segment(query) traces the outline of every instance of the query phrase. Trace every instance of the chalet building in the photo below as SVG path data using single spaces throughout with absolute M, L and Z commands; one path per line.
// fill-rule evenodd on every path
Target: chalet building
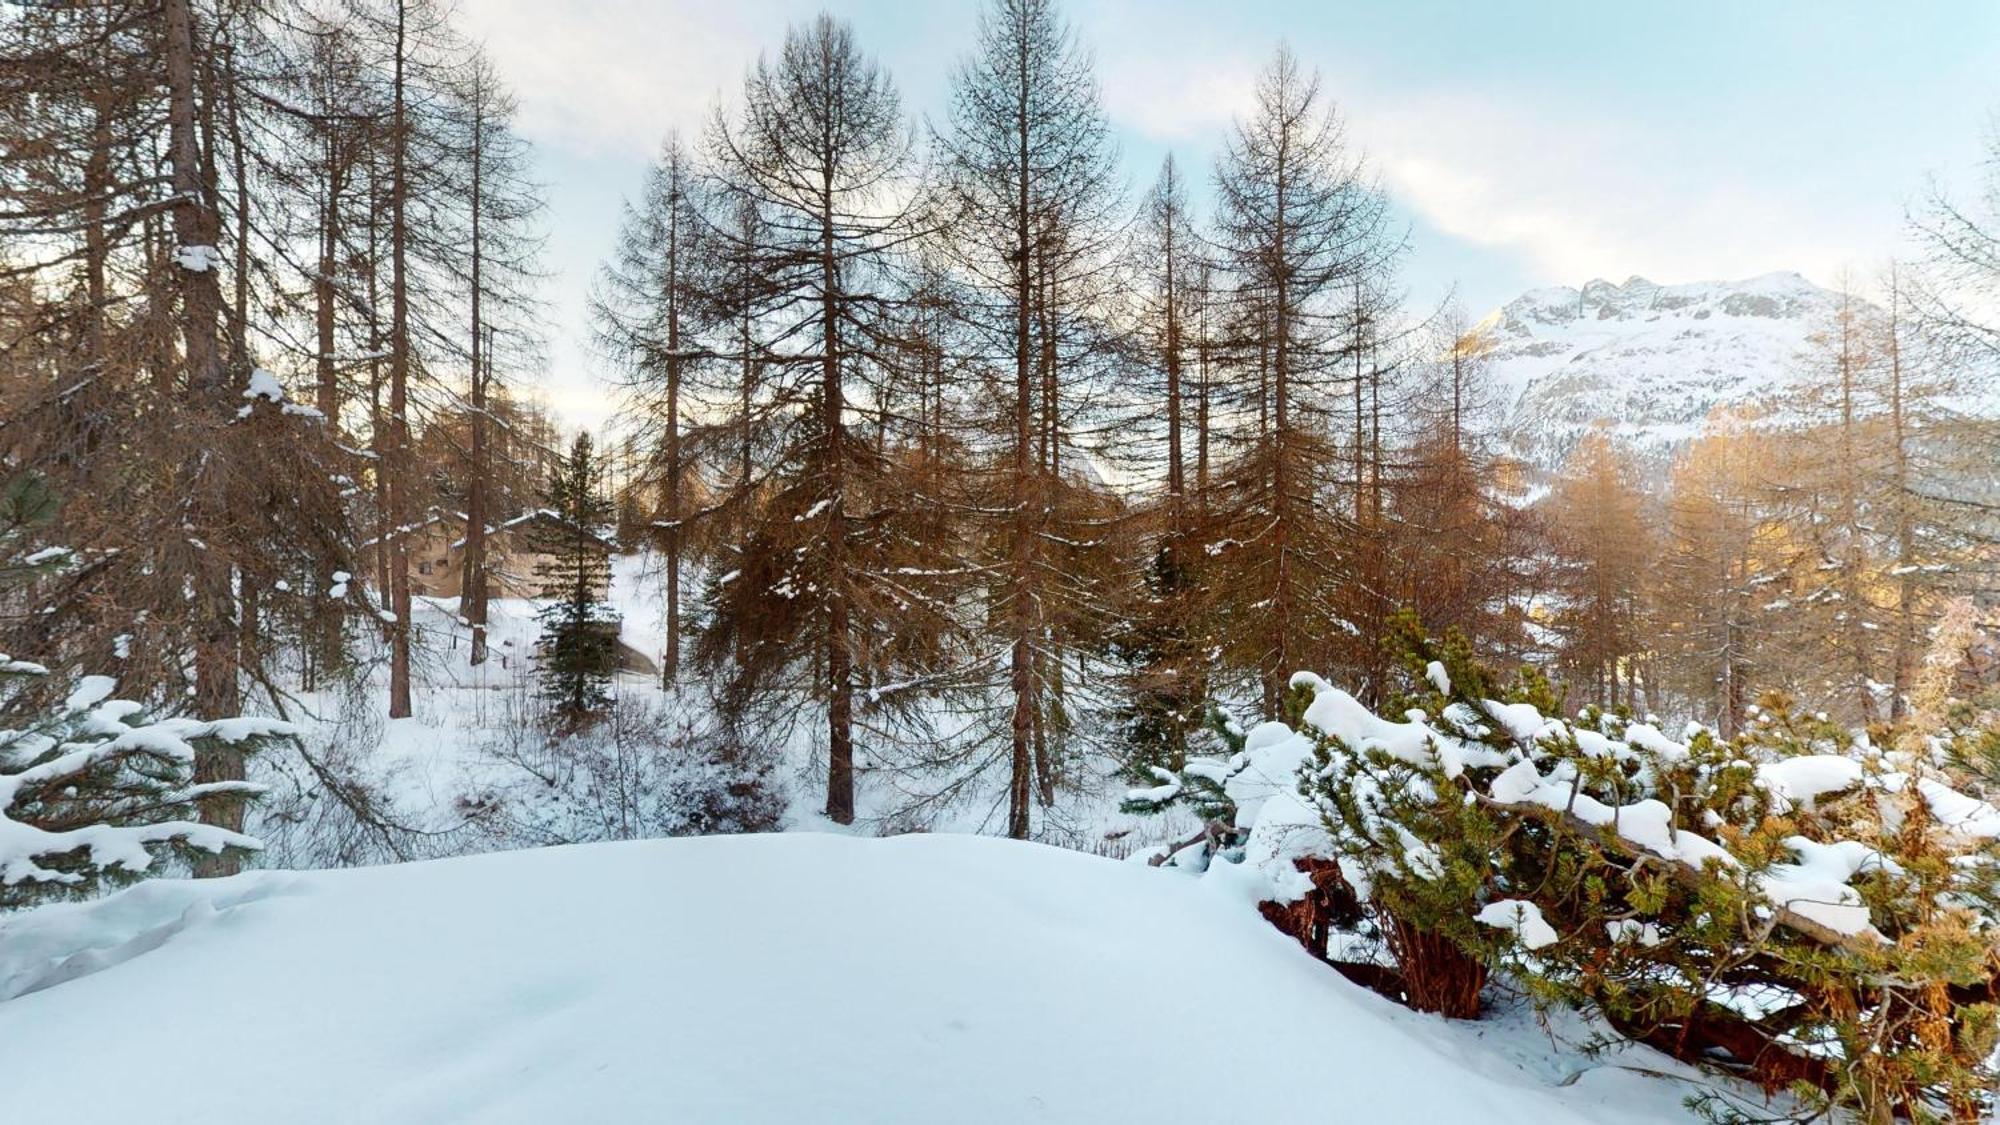
M 536 550 L 537 531 L 564 530 L 568 526 L 552 510 L 536 509 L 487 527 L 488 596 L 495 598 L 525 598 L 545 596 L 543 582 L 536 574 L 548 557 Z M 460 596 L 464 566 L 466 518 L 462 513 L 438 512 L 405 529 L 412 592 L 420 596 L 450 598 Z M 593 533 L 590 540 L 607 555 L 615 548 L 610 541 Z

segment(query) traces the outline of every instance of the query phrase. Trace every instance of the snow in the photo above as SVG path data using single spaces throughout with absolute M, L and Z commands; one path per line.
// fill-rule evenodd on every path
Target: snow
M 270 372 L 258 367 L 251 372 L 243 397 L 247 399 L 261 399 L 274 403 L 282 403 L 285 397 L 283 389 L 277 378 Z
M 1863 770 L 1860 761 L 1841 755 L 1817 754 L 1796 756 L 1757 766 L 1757 782 L 1780 800 L 1779 812 L 1785 812 L 1795 805 L 1811 811 L 1818 797 L 1854 788 L 1862 782 Z
M 1426 678 L 1439 693 L 1449 696 L 1451 692 L 1451 681 L 1447 670 L 1442 662 L 1434 660 L 1427 663 Z
M 217 248 L 211 245 L 183 245 L 176 248 L 175 259 L 177 265 L 190 272 L 202 273 L 217 269 L 222 261 L 221 255 Z
M 1651 798 L 1620 806 L 1609 805 L 1575 789 L 1575 769 L 1569 762 L 1559 762 L 1548 776 L 1541 775 L 1532 761 L 1523 758 L 1496 776 L 1489 787 L 1489 796 L 1502 803 L 1536 805 L 1566 814 L 1592 827 L 1609 828 L 1630 844 L 1659 856 L 1699 870 L 1712 861 L 1730 869 L 1741 864 L 1717 842 L 1672 824 L 1672 811 L 1665 803 Z
M 1268 721 L 1251 728 L 1244 736 L 1243 751 L 1229 772 L 1224 791 L 1237 808 L 1237 825 L 1247 828 L 1255 823 L 1267 801 L 1279 797 L 1297 796 L 1300 769 L 1312 760 L 1312 747 L 1309 740 L 1293 731 L 1282 722 Z
M 2000 838 L 2000 810 L 1988 803 L 1962 793 L 1934 779 L 1922 778 L 1916 782 L 1918 791 L 1926 806 L 1938 823 L 1965 837 L 1986 840 Z
M 1686 746 L 1669 738 L 1652 723 L 1635 722 L 1627 725 L 1625 732 L 1626 743 L 1655 755 L 1664 761 L 1677 762 L 1686 760 L 1690 755 Z
M 1606 922 L 1607 935 L 1615 942 L 1636 942 L 1642 946 L 1650 948 L 1659 945 L 1663 939 L 1656 923 L 1629 918 Z
M 158 880 L 94 903 L 57 905 L 0 920 L 0 1041 L 9 1043 L 8 1113 L 22 1120 L 191 1123 L 674 1121 L 756 1123 L 1468 1121 L 1557 1125 L 1686 1120 L 1687 1070 L 1639 1047 L 1592 1056 L 1554 1038 L 1517 1007 L 1475 1024 L 1410 1013 L 1342 979 L 1206 879 L 1024 843 L 932 834 L 876 840 L 791 834 L 577 846 L 311 874 L 264 872 L 201 882 Z M 1560 1015 L 1550 1032 L 1585 1034 Z
M 1158 804 L 1171 800 L 1181 792 L 1182 784 L 1178 776 L 1158 766 L 1152 768 L 1152 772 L 1162 783 L 1149 788 L 1128 790 L 1127 797 L 1128 801 Z
M 337 810 L 311 792 L 312 768 L 283 747 L 252 758 L 251 775 L 277 789 L 275 798 L 251 809 L 247 830 L 267 841 L 261 865 L 314 868 L 405 857 L 426 859 L 535 844 L 605 839 L 604 829 L 566 823 L 562 829 L 523 835 L 514 829 L 527 821 L 542 827 L 563 803 L 588 796 L 550 785 L 539 769 L 525 768 L 518 755 L 546 745 L 529 718 L 535 707 L 533 677 L 543 601 L 494 597 L 486 633 L 492 659 L 474 667 L 466 661 L 471 635 L 456 598 L 412 598 L 414 717 L 385 721 L 386 659 L 367 659 L 368 679 L 352 692 L 337 686 L 294 692 L 305 752 L 381 796 L 393 819 L 426 835 L 397 841 L 399 851 L 362 833 L 362 857 L 347 853 Z M 770 781 L 784 807 L 782 827 L 870 834 L 909 830 L 1003 832 L 1007 778 L 1002 758 L 946 801 L 936 795 L 958 776 L 899 769 L 898 748 L 872 739 L 857 746 L 856 823 L 839 827 L 823 815 L 825 774 L 824 723 L 801 719 L 758 732 L 757 749 L 776 758 Z M 1129 783 L 1108 756 L 1092 755 L 1036 822 L 1037 839 L 1123 858 L 1169 840 L 1184 840 L 1201 825 L 1193 811 L 1177 808 L 1159 816 L 1119 809 Z M 663 559 L 642 551 L 612 554 L 609 605 L 618 617 L 622 643 L 656 663 L 665 647 Z M 696 674 L 675 690 L 662 690 L 657 671 L 621 671 L 612 683 L 616 714 L 650 727 L 704 735 L 717 726 L 711 686 Z M 925 713 L 938 739 L 950 739 L 969 722 L 952 704 Z M 506 817 L 468 824 L 467 807 L 489 810 L 494 797 L 505 804 Z M 683 567 L 684 608 L 708 575 Z M 327 591 L 333 598 L 360 591 L 362 576 L 335 574 L 349 586 Z
M 1313 687 L 1316 696 L 1303 715 L 1304 723 L 1358 751 L 1379 750 L 1417 766 L 1440 768 L 1448 777 L 1459 777 L 1468 765 L 1505 765 L 1486 787 L 1491 799 L 1502 804 L 1540 806 L 1614 834 L 1635 848 L 1694 870 L 1742 871 L 1744 864 L 1714 839 L 1674 823 L 1673 809 L 1653 797 L 1613 806 L 1580 789 L 1575 763 L 1559 760 L 1545 776 L 1526 752 L 1509 763 L 1493 751 L 1431 728 L 1422 712 L 1411 711 L 1403 724 L 1378 718 L 1347 693 L 1304 673 L 1292 682 Z M 1766 900 L 1842 935 L 1878 937 L 1865 904 L 1848 881 L 1882 859 L 1871 850 L 1849 840 L 1823 845 L 1798 836 L 1789 841 L 1800 862 L 1774 865 L 1747 880 Z M 1531 707 L 1488 702 L 1484 710 L 1527 752 L 1547 737 L 1568 734 L 1587 757 L 1684 761 L 1690 752 L 1649 723 L 1628 723 L 1622 738 L 1544 718 Z M 1862 763 L 1841 755 L 1821 754 L 1787 758 L 1757 765 L 1757 778 L 1786 812 L 1795 806 L 1811 809 L 1817 798 L 1862 784 Z M 1933 782 L 1923 792 L 1937 818 L 1967 835 L 2000 834 L 2000 813 Z M 1263 865 L 1280 901 L 1296 896 L 1296 878 L 1288 861 L 1306 850 L 1296 844 L 1291 848 L 1247 849 L 1246 861 Z M 1417 877 L 1432 877 L 1436 863 L 1430 850 L 1393 824 L 1402 842 L 1405 863 Z M 1302 803 L 1299 811 L 1276 806 L 1278 824 L 1294 838 L 1313 819 Z M 1258 728 L 1260 743 L 1277 745 L 1288 732 L 1280 723 Z M 1345 870 L 1351 882 L 1366 885 L 1367 872 Z M 1264 827 L 1260 819 L 1249 819 L 1253 842 Z
M 43 862 L 81 852 L 90 867 L 138 873 L 151 869 L 153 858 L 148 846 L 177 839 L 196 849 L 218 852 L 232 846 L 252 851 L 262 846 L 256 839 L 211 825 L 172 820 L 136 824 L 82 823 L 50 829 L 10 815 L 17 801 L 38 799 L 38 789 L 66 781 L 87 770 L 121 765 L 136 755 L 150 755 L 188 767 L 195 760 L 194 742 L 213 738 L 233 744 L 254 738 L 288 736 L 297 732 L 290 724 L 272 718 L 246 717 L 209 721 L 175 717 L 133 725 L 143 709 L 136 701 L 110 698 L 116 682 L 108 676 L 82 676 L 64 703 L 64 723 L 45 729 L 0 731 L 0 762 L 15 768 L 0 774 L 0 884 L 15 886 L 28 881 L 73 886 L 87 882 L 86 875 L 61 863 L 46 867 Z M 263 788 L 252 783 L 227 782 L 178 790 L 177 801 L 223 791 L 255 793 Z
M 1535 950 L 1556 943 L 1561 938 L 1546 921 L 1536 905 L 1526 900 L 1509 898 L 1494 901 L 1485 905 L 1474 917 L 1482 924 L 1512 932 L 1526 949 Z
M 64 711 L 73 713 L 84 711 L 107 699 L 115 688 L 116 682 L 113 677 L 101 675 L 82 676 L 65 702 Z
M 1433 761 L 1430 747 L 1431 731 L 1421 722 L 1395 722 L 1377 717 L 1350 694 L 1327 684 L 1317 676 L 1303 674 L 1293 678 L 1293 685 L 1309 684 L 1315 688 L 1314 699 L 1303 715 L 1303 722 L 1324 734 L 1337 738 L 1357 751 L 1378 749 L 1413 765 L 1428 766 Z
M 1421 767 L 1435 766 L 1457 778 L 1469 764 L 1506 765 L 1487 785 L 1487 796 L 1500 804 L 1540 806 L 1612 833 L 1637 849 L 1696 870 L 1742 871 L 1743 863 L 1716 840 L 1675 824 L 1671 807 L 1652 797 L 1614 806 L 1582 790 L 1574 763 L 1559 759 L 1545 776 L 1528 754 L 1544 738 L 1568 734 L 1587 757 L 1683 761 L 1690 752 L 1649 723 L 1628 723 L 1621 739 L 1544 717 L 1531 706 L 1486 701 L 1483 708 L 1517 744 L 1518 757 L 1509 762 L 1488 747 L 1471 745 L 1429 727 L 1423 713 L 1413 710 L 1404 724 L 1377 718 L 1350 695 L 1309 674 L 1299 674 L 1292 683 L 1313 687 L 1315 694 L 1302 719 L 1308 725 L 1358 751 L 1374 748 Z M 1847 881 L 1883 859 L 1871 849 L 1849 840 L 1824 845 L 1796 836 L 1787 842 L 1801 860 L 1758 872 L 1751 885 L 1770 902 L 1843 935 L 1879 937 L 1864 903 Z M 1779 802 L 1780 811 L 1812 807 L 1817 798 L 1862 784 L 1865 775 L 1860 761 L 1842 755 L 1816 754 L 1781 759 L 1756 766 L 1758 782 Z M 1935 817 L 1969 837 L 2000 835 L 2000 811 L 1929 780 L 1918 784 Z M 1414 874 L 1426 878 L 1433 865 L 1430 851 L 1411 838 L 1404 838 L 1405 860 Z M 1275 865 L 1270 878 L 1282 889 L 1288 877 L 1290 864 Z M 1289 828 L 1305 819 L 1288 811 L 1283 818 Z M 1348 871 L 1349 880 L 1365 885 L 1367 873 Z
M 1868 909 L 1857 891 L 1846 883 L 1850 878 L 1871 868 L 1898 874 L 1900 868 L 1880 852 L 1852 840 L 1823 844 L 1798 835 L 1786 839 L 1786 845 L 1800 858 L 1796 864 L 1775 864 L 1758 879 L 1759 890 L 1768 900 L 1843 934 L 1860 934 L 1873 930 Z
M 1596 422 L 1609 423 L 1615 436 L 1645 457 L 1662 457 L 1698 435 L 1713 411 L 1773 408 L 1772 425 L 1781 422 L 1802 372 L 1799 357 L 1838 307 L 1839 296 L 1794 273 L 1772 273 L 1744 280 L 1662 285 L 1636 276 L 1619 285 L 1600 278 L 1577 288 L 1556 287 L 1531 291 L 1490 314 L 1478 327 L 1489 346 L 1488 368 L 1499 399 L 1503 427 L 1516 451 L 1540 469 L 1557 469 L 1583 432 Z

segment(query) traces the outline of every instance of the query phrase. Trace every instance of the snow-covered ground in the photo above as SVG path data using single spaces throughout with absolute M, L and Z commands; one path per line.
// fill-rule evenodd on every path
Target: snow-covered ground
M 1465 1122 L 1546 1125 L 1684 1120 L 1685 1070 L 1644 1048 L 1587 1056 L 1568 1041 L 1583 1029 L 1560 1024 L 1545 1033 L 1524 1010 L 1469 1025 L 1411 1013 L 1347 982 L 1262 921 L 1228 882 L 1024 843 L 942 834 L 873 839 L 801 833 L 572 846 L 335 872 L 257 872 L 218 882 L 153 881 L 96 903 L 62 904 L 0 920 L 1 1018 L 12 1121 L 189 1123 L 690 1122 Z
M 265 866 L 318 867 L 400 858 L 445 856 L 510 847 L 664 834 L 658 830 L 606 833 L 594 809 L 579 812 L 578 802 L 599 799 L 606 777 L 572 777 L 550 785 L 549 773 L 571 766 L 575 748 L 549 742 L 540 725 L 534 673 L 538 602 L 496 598 L 489 604 L 489 660 L 476 667 L 469 663 L 470 632 L 458 617 L 457 599 L 414 598 L 413 716 L 386 720 L 386 668 L 378 662 L 360 682 L 331 690 L 298 693 L 286 716 L 299 722 L 311 753 L 377 795 L 386 819 L 412 830 L 389 847 L 370 833 L 326 828 L 314 816 L 328 809 L 321 772 L 278 753 L 251 766 L 258 779 L 273 785 L 273 796 L 251 814 L 250 829 L 271 843 Z M 1004 826 L 1006 776 L 999 767 L 943 805 L 928 799 L 960 779 L 898 768 L 888 741 L 864 730 L 858 742 L 857 824 L 843 828 L 824 818 L 823 724 L 802 698 L 799 723 L 786 730 L 757 730 L 746 735 L 775 762 L 768 781 L 783 809 L 780 827 L 871 835 L 912 830 L 998 833 Z M 1117 763 L 1103 757 L 1073 771 L 1054 808 L 1035 810 L 1037 837 L 1121 856 L 1192 831 L 1189 818 L 1132 816 L 1117 810 L 1128 783 L 1112 775 Z M 715 728 L 717 706 L 697 670 L 687 671 L 682 689 L 664 692 L 654 674 L 622 671 L 611 686 L 623 723 L 656 731 L 641 766 L 664 783 L 683 773 L 672 760 Z M 660 658 L 665 636 L 661 568 L 648 553 L 614 555 L 608 602 L 620 618 L 623 644 L 649 660 Z

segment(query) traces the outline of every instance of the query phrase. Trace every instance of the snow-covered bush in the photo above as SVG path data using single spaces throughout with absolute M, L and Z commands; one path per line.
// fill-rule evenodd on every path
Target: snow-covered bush
M 1592 1005 L 1629 1036 L 1866 1113 L 1970 1118 L 1987 1110 L 1996 1032 L 1996 869 L 2000 810 L 1955 786 L 1943 764 L 1957 733 L 1881 741 L 1772 705 L 1735 741 L 1696 727 L 1672 736 L 1646 720 L 1594 712 L 1562 720 L 1546 688 L 1531 679 L 1502 688 L 1456 644 L 1434 645 L 1404 626 L 1408 695 L 1380 715 L 1310 673 L 1294 678 L 1293 721 L 1254 727 L 1230 760 L 1198 760 L 1133 798 L 1156 805 L 1219 789 L 1229 800 L 1232 831 L 1219 853 L 1268 900 L 1284 903 L 1324 889 L 1300 861 L 1327 858 L 1367 909 L 1373 936 L 1402 958 L 1436 956 L 1438 939 L 1464 959 L 1504 969 L 1543 999 Z M 1437 966 L 1404 961 L 1405 981 Z
M 787 804 L 775 752 L 743 742 L 707 710 L 678 708 L 626 699 L 614 705 L 604 721 L 568 734 L 551 734 L 526 717 L 488 749 L 502 771 L 494 784 L 460 802 L 464 810 L 498 846 L 506 846 L 766 831 L 778 828 Z
M 162 854 L 259 848 L 258 840 L 194 820 L 203 799 L 252 795 L 260 788 L 244 782 L 191 783 L 197 748 L 212 741 L 246 749 L 293 732 L 286 723 L 259 717 L 206 721 L 182 718 L 150 719 L 136 702 L 111 698 L 115 683 L 108 677 L 86 676 L 61 705 L 15 729 L 0 730 L 0 909 L 21 907 L 52 898 L 90 893 L 104 883 L 131 880 L 151 871 Z M 0 693 L 47 676 L 38 665 L 0 656 Z
M 248 812 L 247 830 L 262 840 L 264 865 L 292 869 L 366 866 L 460 855 L 474 834 L 447 806 L 413 812 L 398 803 L 398 795 L 417 789 L 431 759 L 423 754 L 386 760 L 380 753 L 386 723 L 378 690 L 366 680 L 350 678 L 322 686 L 313 701 L 316 714 L 299 737 L 268 747 L 251 762 L 251 776 L 267 788 Z
M 287 723 L 261 718 L 200 719 L 149 717 L 140 703 L 114 698 L 115 679 L 93 674 L 66 685 L 38 663 L 0 654 L 0 911 L 93 892 L 103 884 L 133 880 L 153 870 L 163 855 L 259 848 L 255 838 L 196 820 L 203 801 L 238 802 L 260 787 L 237 781 L 195 784 L 192 779 L 198 751 L 218 743 L 243 752 L 294 732 Z M 38 476 L 19 473 L 0 484 L 0 597 L 20 597 L 34 578 L 60 572 L 74 562 L 74 551 L 32 544 L 32 532 L 54 518 L 57 497 Z

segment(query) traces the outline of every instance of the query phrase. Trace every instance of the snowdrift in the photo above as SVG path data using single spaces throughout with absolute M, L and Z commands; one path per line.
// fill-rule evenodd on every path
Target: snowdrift
M 1029 844 L 937 834 L 878 840 L 795 834 L 571 846 L 376 868 L 309 873 L 261 872 L 204 883 L 155 881 L 95 903 L 61 905 L 0 919 L 0 1029 L 8 1053 L 8 1110 L 19 1120 L 189 1122 L 1038 1122 L 1633 1122 L 1683 1118 L 1674 1064 L 1641 1049 L 1588 1059 L 1557 1044 L 1524 1013 L 1465 1025 L 1413 1014 L 1346 982 L 1269 926 L 1222 882 Z

